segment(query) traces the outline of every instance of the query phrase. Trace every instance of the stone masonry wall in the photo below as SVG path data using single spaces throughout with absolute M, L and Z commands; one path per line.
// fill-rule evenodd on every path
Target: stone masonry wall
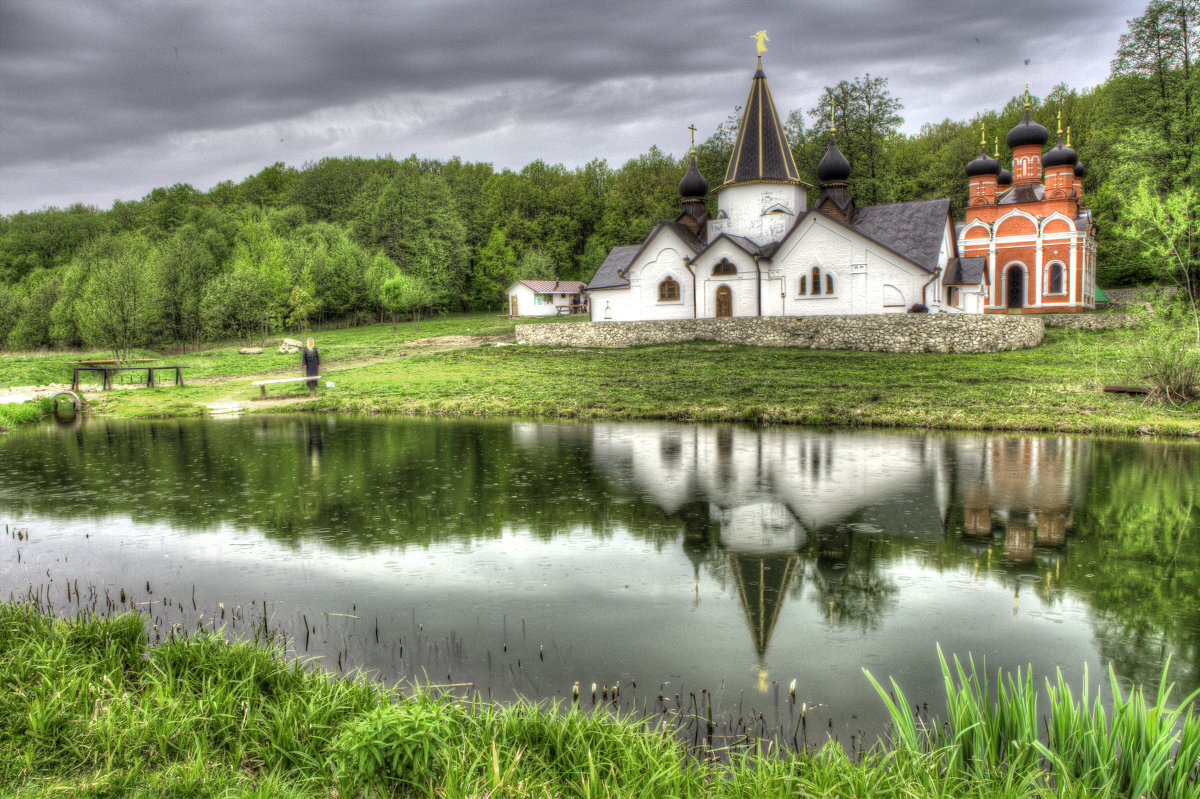
M 1110 303 L 1099 303 L 1096 307 L 1108 307 L 1135 304 L 1154 299 L 1158 296 L 1169 297 L 1174 296 L 1178 290 L 1178 286 L 1157 286 L 1152 285 L 1140 287 L 1105 289 L 1105 293 L 1110 299 Z
M 701 340 L 754 345 L 893 352 L 991 352 L 1035 347 L 1044 339 L 1044 326 L 1041 318 L 1030 316 L 946 314 L 885 314 L 871 315 L 804 317 L 747 317 L 625 322 L 594 322 L 567 324 L 525 324 L 516 326 L 517 343 L 525 344 L 584 347 L 619 347 L 682 341 Z
M 1135 325 L 1133 316 L 1123 313 L 1096 314 L 1086 313 L 1065 313 L 1061 314 L 1039 314 L 1038 318 L 1042 320 L 1046 327 L 1062 327 L 1078 329 L 1109 329 L 1131 327 Z

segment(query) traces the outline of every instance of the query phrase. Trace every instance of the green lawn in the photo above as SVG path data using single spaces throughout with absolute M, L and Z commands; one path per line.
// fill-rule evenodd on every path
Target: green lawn
M 412 324 L 376 325 L 314 334 L 322 353 L 322 381 L 336 384 L 310 395 L 302 385 L 271 387 L 270 397 L 295 399 L 289 409 L 452 415 L 512 415 L 586 419 L 625 418 L 775 422 L 822 425 L 1061 431 L 1195 436 L 1200 434 L 1200 404 L 1172 408 L 1147 405 L 1140 399 L 1100 392 L 1101 385 L 1139 383 L 1140 330 L 1081 331 L 1052 328 L 1039 348 L 994 354 L 897 354 L 756 347 L 697 342 L 613 350 L 483 345 L 459 340 L 439 348 L 412 344 L 433 336 L 511 336 L 515 322 L 486 314 L 448 316 L 423 322 L 418 333 Z M 200 414 L 207 402 L 230 401 L 267 409 L 251 379 L 299 375 L 299 357 L 268 349 L 261 355 L 238 355 L 236 343 L 182 356 L 162 356 L 161 363 L 189 365 L 187 386 L 112 392 L 92 401 L 90 413 L 140 417 Z M 70 362 L 80 354 L 0 356 L 0 384 L 15 385 L 70 381 Z

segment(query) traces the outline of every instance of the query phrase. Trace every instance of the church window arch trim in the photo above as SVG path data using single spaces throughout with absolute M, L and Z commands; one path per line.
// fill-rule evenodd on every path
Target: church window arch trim
M 1067 295 L 1066 279 L 1067 273 L 1064 265 L 1060 260 L 1055 260 L 1045 265 L 1044 284 L 1045 288 L 1043 292 L 1047 295 Z
M 668 274 L 658 285 L 658 302 L 680 302 L 682 298 L 681 295 L 680 283 Z
M 799 276 L 797 288 L 797 297 L 803 299 L 836 298 L 836 288 L 838 283 L 832 273 L 818 265 L 814 265 L 810 268 L 803 270 Z
M 713 276 L 731 275 L 736 275 L 738 271 L 735 265 L 726 258 L 724 258 L 713 266 L 712 273 Z

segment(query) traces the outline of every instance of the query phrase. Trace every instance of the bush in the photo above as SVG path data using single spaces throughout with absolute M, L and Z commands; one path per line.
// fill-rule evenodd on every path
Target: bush
M 1178 299 L 1171 301 L 1161 301 L 1153 311 L 1143 311 L 1145 323 L 1140 330 L 1143 339 L 1138 355 L 1144 378 L 1150 382 L 1150 400 L 1157 403 L 1176 404 L 1200 397 L 1200 351 L 1194 311 L 1182 307 L 1187 304 Z

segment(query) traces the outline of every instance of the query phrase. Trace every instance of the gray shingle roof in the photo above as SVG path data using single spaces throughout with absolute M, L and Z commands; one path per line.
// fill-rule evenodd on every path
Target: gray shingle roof
M 969 257 L 965 258 L 950 258 L 942 282 L 946 285 L 978 285 L 983 281 L 987 262 L 986 257 Z
M 997 199 L 997 205 L 1004 205 L 1028 202 L 1038 202 L 1045 199 L 1045 192 L 1044 187 L 1030 184 L 1020 184 L 1000 193 Z
M 933 200 L 860 207 L 855 209 L 851 225 L 856 230 L 886 246 L 932 273 L 937 267 L 943 236 L 949 215 L 950 202 L 946 199 Z
M 587 284 L 587 289 L 599 289 L 625 287 L 629 285 L 628 280 L 620 275 L 620 271 L 628 267 L 643 245 L 626 245 L 612 248 L 592 278 Z

